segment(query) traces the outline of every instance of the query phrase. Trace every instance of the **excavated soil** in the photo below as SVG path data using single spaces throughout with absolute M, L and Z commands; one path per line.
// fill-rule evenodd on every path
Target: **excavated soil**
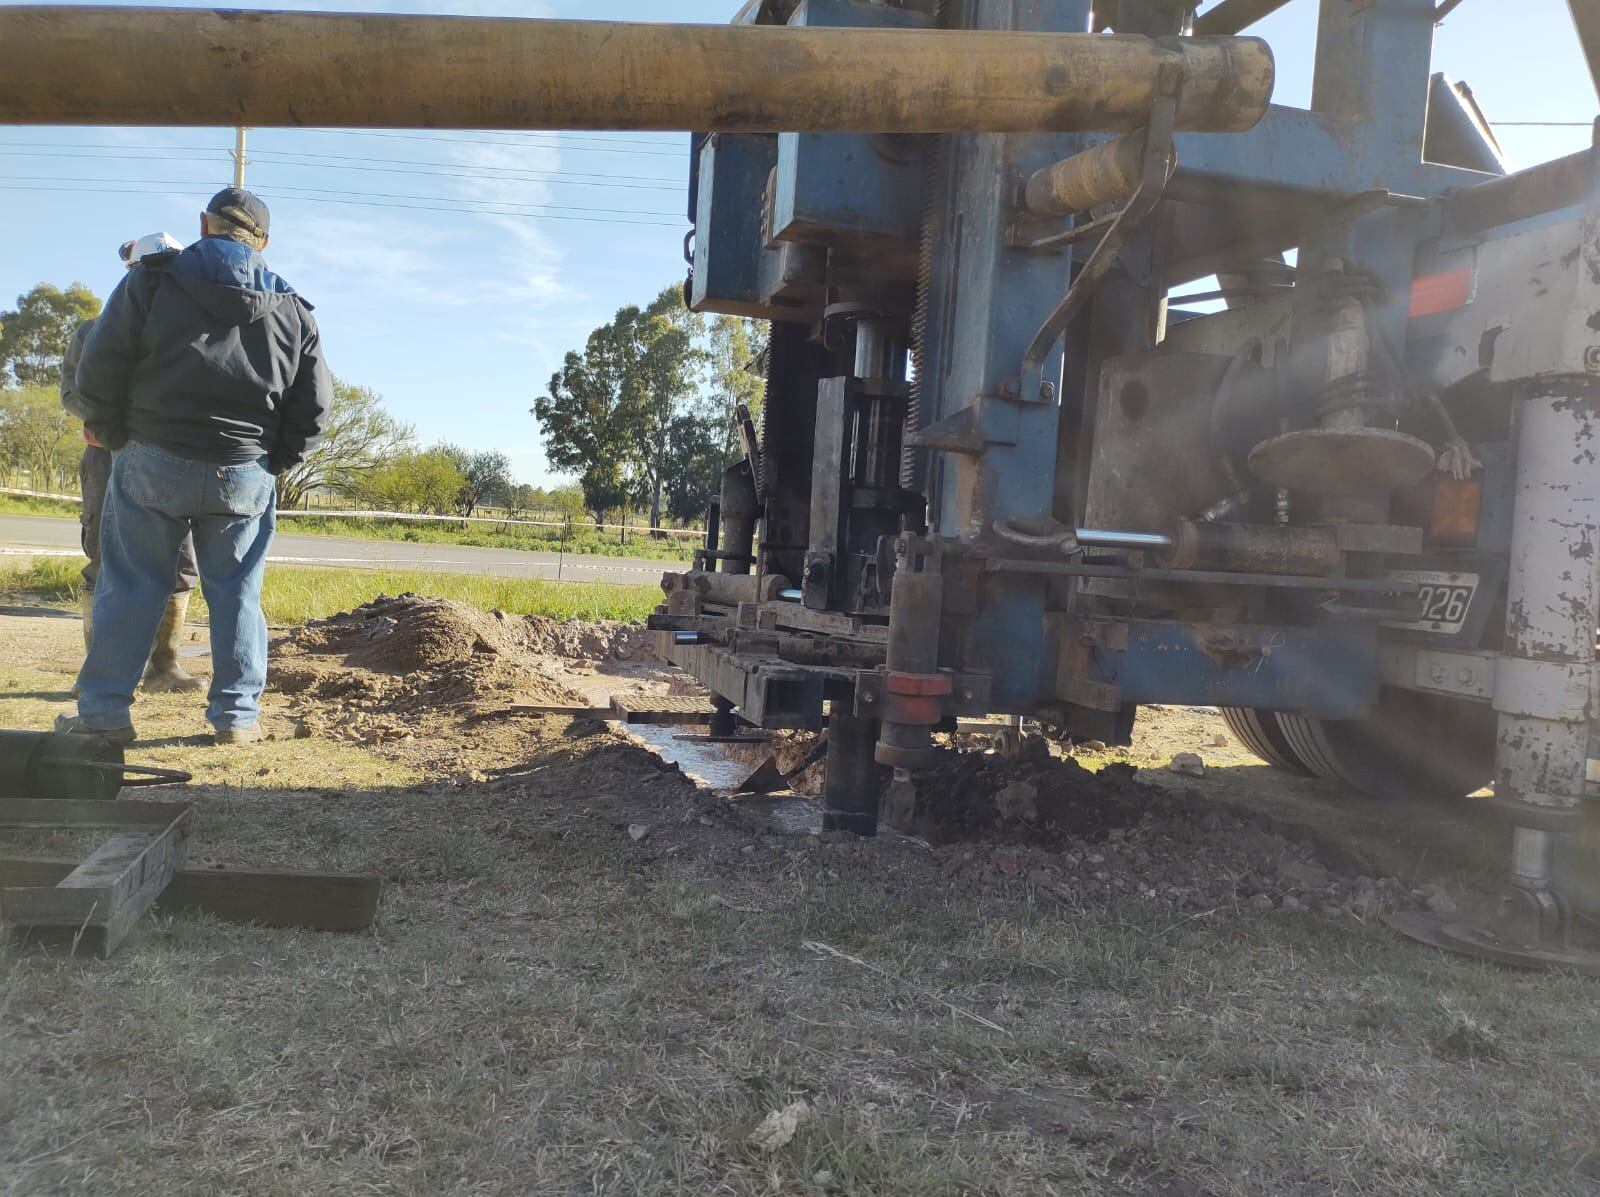
M 512 703 L 581 707 L 589 705 L 585 695 L 562 679 L 568 671 L 582 673 L 610 663 L 635 661 L 645 655 L 643 630 L 625 623 L 590 623 L 488 612 L 451 600 L 406 594 L 395 597 L 384 596 L 353 611 L 298 627 L 275 644 L 269 685 L 292 698 L 298 736 L 322 735 L 366 744 L 404 739 L 416 733 L 416 717 L 449 709 L 465 715 Z
M 950 765 L 890 784 L 885 799 L 886 814 L 898 827 L 941 847 L 947 871 L 983 882 L 1018 876 L 1039 889 L 1064 896 L 1094 892 L 1106 897 L 1133 896 L 1168 901 L 1183 909 L 1209 909 L 1224 905 L 1315 910 L 1367 917 L 1426 898 L 1395 881 L 1340 872 L 1344 860 L 1328 860 L 1317 844 L 1284 832 L 1267 818 L 1213 800 L 1197 789 L 1157 787 L 1139 779 L 1131 765 L 1113 763 L 1091 772 L 1072 759 L 1052 756 L 1041 741 L 1032 741 L 1024 759 L 1009 761 L 991 752 L 952 753 Z
M 1112 762 L 1092 771 L 1041 739 L 1030 737 L 1020 760 L 986 750 L 986 736 L 944 737 L 951 750 L 943 767 L 893 781 L 885 770 L 882 815 L 886 823 L 932 848 L 945 875 L 984 887 L 1019 884 L 1062 899 L 1137 897 L 1162 901 L 1183 910 L 1208 910 L 1223 906 L 1316 911 L 1332 916 L 1368 918 L 1398 908 L 1447 902 L 1439 892 L 1409 889 L 1395 879 L 1366 876 L 1349 857 L 1260 815 L 1189 786 L 1150 784 L 1128 763 Z M 816 733 L 785 733 L 764 744 L 724 749 L 753 769 L 770 755 L 785 772 L 800 762 L 817 740 Z M 817 765 L 796 777 L 792 790 L 810 797 L 821 793 L 824 771 Z
M 935 866 L 949 881 L 986 887 L 1019 885 L 1062 899 L 1137 897 L 1192 911 L 1237 906 L 1310 910 L 1363 918 L 1431 898 L 1391 880 L 1371 878 L 1259 815 L 1190 787 L 1148 784 L 1130 765 L 1113 762 L 1093 771 L 1034 737 L 1017 760 L 984 750 L 985 737 L 954 736 L 947 766 L 885 784 L 884 820 L 930 848 Z M 515 746 L 519 720 L 501 717 L 512 703 L 581 708 L 603 703 L 605 692 L 626 689 L 691 692 L 696 688 L 679 674 L 643 664 L 644 634 L 632 625 L 553 620 L 483 611 L 458 602 L 409 594 L 379 599 L 354 611 L 297 628 L 277 643 L 272 687 L 289 696 L 298 736 L 318 736 L 430 754 L 426 765 L 469 783 L 489 780 L 476 758 L 492 745 Z M 816 733 L 781 733 L 760 745 L 725 746 L 719 751 L 753 768 L 770 756 L 787 772 L 816 744 Z M 882 864 L 904 853 L 887 842 L 873 847 L 826 834 L 820 846 L 876 854 Z M 793 792 L 810 798 L 820 793 L 824 770 L 816 765 L 792 781 Z M 573 722 L 567 736 L 592 736 L 601 725 Z M 727 812 L 740 822 L 736 797 Z

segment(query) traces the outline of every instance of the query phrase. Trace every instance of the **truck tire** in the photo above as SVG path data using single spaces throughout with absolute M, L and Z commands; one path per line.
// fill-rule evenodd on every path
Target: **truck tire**
M 1495 744 L 1495 715 L 1490 706 L 1386 687 L 1372 712 L 1365 719 L 1349 721 L 1324 720 L 1280 712 L 1275 718 L 1292 751 L 1315 776 L 1379 798 L 1394 801 L 1459 799 L 1477 791 L 1492 780 Z
M 1250 708 L 1223 707 L 1221 711 L 1224 721 L 1230 730 L 1248 750 L 1272 766 L 1300 776 L 1313 776 L 1312 772 L 1294 752 L 1286 736 L 1277 723 L 1275 712 Z

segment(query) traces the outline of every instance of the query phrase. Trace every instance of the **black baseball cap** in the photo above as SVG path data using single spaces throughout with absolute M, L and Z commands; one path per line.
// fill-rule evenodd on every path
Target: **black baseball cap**
M 223 218 L 253 234 L 264 237 L 269 233 L 270 215 L 267 205 L 257 196 L 242 188 L 229 186 L 216 193 L 207 204 L 206 212 Z

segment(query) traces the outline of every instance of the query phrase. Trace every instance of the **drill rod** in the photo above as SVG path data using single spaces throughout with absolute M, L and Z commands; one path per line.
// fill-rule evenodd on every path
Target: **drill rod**
M 847 29 L 140 7 L 0 6 L 0 123 L 200 126 L 926 133 L 1127 130 L 1145 123 L 1164 65 L 1182 64 L 1183 86 L 1176 126 L 1193 131 L 1242 131 L 1256 124 L 1270 97 L 1274 75 L 1271 51 L 1257 38 L 1195 38 L 1164 46 L 1141 36 L 947 30 Z

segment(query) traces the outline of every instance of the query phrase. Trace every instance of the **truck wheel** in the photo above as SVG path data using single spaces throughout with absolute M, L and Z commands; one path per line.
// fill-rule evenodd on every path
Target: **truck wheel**
M 1248 708 L 1224 707 L 1221 711 L 1225 723 L 1245 748 L 1272 766 L 1302 776 L 1311 776 L 1312 772 L 1294 752 L 1286 736 L 1277 723 L 1275 712 Z
M 1495 715 L 1490 706 L 1386 687 L 1371 713 L 1365 719 L 1349 721 L 1324 720 L 1280 712 L 1275 718 L 1292 751 L 1314 775 L 1373 796 L 1396 801 L 1463 798 L 1488 784 L 1494 775 Z

